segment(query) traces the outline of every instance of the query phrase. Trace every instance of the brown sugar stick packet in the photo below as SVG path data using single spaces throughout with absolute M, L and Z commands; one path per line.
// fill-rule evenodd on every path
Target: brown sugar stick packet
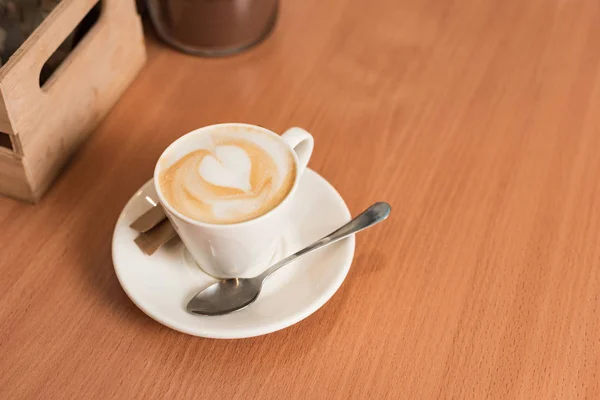
M 145 254 L 150 255 L 154 254 L 157 250 L 172 239 L 178 236 L 175 230 L 168 219 L 165 219 L 156 226 L 145 233 L 140 233 L 135 240 L 135 242 L 138 246 Z
M 141 233 L 147 232 L 156 226 L 160 223 L 167 218 L 163 208 L 160 204 L 154 206 L 149 210 L 135 220 L 130 226 L 133 229 Z
M 177 233 L 166 216 L 161 206 L 156 205 L 133 222 L 130 227 L 140 232 L 135 242 L 138 246 L 145 254 L 150 255 L 154 254 L 158 249 L 171 240 L 177 237 Z

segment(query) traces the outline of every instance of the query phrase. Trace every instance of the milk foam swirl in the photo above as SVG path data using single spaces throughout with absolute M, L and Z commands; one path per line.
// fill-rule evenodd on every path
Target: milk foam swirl
M 205 147 L 197 149 L 178 160 L 166 169 L 161 176 L 160 183 L 161 189 L 167 200 L 177 211 L 193 219 L 209 223 L 224 224 L 242 222 L 255 218 L 269 211 L 280 203 L 290 191 L 295 179 L 295 165 L 289 150 L 282 146 L 272 138 L 259 138 L 263 141 L 269 140 L 269 152 L 261 145 L 260 141 L 239 137 L 241 135 L 213 135 Z

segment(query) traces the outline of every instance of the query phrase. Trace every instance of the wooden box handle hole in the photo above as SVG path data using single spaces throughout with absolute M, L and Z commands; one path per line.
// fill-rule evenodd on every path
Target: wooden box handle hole
M 75 28 L 50 56 L 46 62 L 42 66 L 39 77 L 39 83 L 41 89 L 49 78 L 54 74 L 77 47 L 78 45 L 96 24 L 100 17 L 103 6 L 103 0 L 98 0 L 96 3 L 77 25 Z
M 1 148 L 5 148 L 11 151 L 15 150 L 13 148 L 12 142 L 8 133 L 0 132 L 0 146 Z

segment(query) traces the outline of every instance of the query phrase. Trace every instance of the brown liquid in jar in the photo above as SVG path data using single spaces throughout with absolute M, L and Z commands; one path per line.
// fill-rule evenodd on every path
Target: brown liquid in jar
M 148 0 L 149 11 L 156 29 L 162 39 L 180 50 L 195 54 L 216 55 L 236 52 L 244 49 L 260 41 L 269 33 L 273 26 L 276 18 L 278 6 L 278 0 Z

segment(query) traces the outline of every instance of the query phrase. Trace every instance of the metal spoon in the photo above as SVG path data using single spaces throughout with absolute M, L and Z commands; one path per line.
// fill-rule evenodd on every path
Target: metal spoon
M 264 282 L 267 277 L 282 267 L 309 253 L 329 245 L 380 222 L 387 218 L 391 210 L 390 204 L 383 202 L 377 202 L 355 218 L 335 231 L 301 250 L 281 260 L 256 277 L 250 278 L 233 278 L 221 280 L 209 286 L 198 293 L 190 300 L 186 307 L 188 312 L 200 315 L 221 315 L 230 313 L 246 307 L 252 303 L 258 298 Z

